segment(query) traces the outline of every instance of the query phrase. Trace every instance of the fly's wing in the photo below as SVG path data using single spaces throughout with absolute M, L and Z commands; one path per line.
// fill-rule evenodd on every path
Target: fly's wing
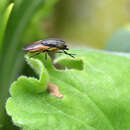
M 41 45 L 42 41 L 43 40 L 39 40 L 39 41 L 33 43 L 24 47 L 24 49 L 23 47 L 24 51 L 31 52 L 35 52 L 44 51 L 50 48 L 48 46 L 44 46 L 42 43 Z
M 65 41 L 62 40 L 57 38 L 47 38 L 49 39 L 44 39 L 42 44 L 46 46 L 49 46 L 51 50 L 57 49 L 64 50 L 69 50 L 65 42 Z

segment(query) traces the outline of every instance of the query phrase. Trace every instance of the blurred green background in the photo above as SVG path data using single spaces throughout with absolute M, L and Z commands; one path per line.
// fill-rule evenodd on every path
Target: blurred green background
M 129 23 L 130 17 L 130 0 L 93 0 L 0 0 L 0 129 L 5 130 L 11 130 L 20 129 L 12 124 L 11 119 L 7 116 L 4 108 L 5 102 L 9 94 L 9 88 L 12 81 L 16 80 L 19 75 L 36 76 L 28 66 L 24 60 L 24 53 L 22 50 L 25 44 L 28 44 L 37 40 L 52 37 L 60 38 L 66 41 L 71 48 L 80 47 L 103 49 L 111 51 L 130 52 L 130 27 Z

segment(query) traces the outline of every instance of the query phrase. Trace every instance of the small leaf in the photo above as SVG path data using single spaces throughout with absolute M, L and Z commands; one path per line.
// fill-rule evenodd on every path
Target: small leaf
M 46 89 L 49 81 L 49 76 L 47 70 L 46 70 L 42 61 L 43 60 L 38 60 L 38 57 L 37 58 L 29 58 L 29 55 L 27 55 L 24 57 L 28 60 L 27 61 L 29 64 L 35 71 L 39 76 L 39 80 L 40 78 L 39 82 L 41 83 L 42 87 L 42 88 Z M 44 55 L 41 55 L 41 57 L 39 57 L 40 58 Z
M 28 91 L 30 93 L 34 93 L 35 94 L 39 93 L 43 91 L 44 86 L 42 86 L 42 85 L 37 79 L 33 78 L 28 78 L 24 76 L 21 76 L 18 80 L 18 81 L 13 83 L 11 88 L 10 92 L 12 96 L 18 96 L 22 95 L 22 97 L 25 93 L 25 91 Z M 21 86 L 17 89 L 19 89 L 17 92 L 16 87 L 17 86 Z
M 77 60 L 70 58 L 72 59 L 68 58 L 59 58 L 55 60 L 56 65 L 57 63 L 61 65 L 62 66 L 69 68 L 67 69 L 72 69 L 83 70 L 83 61 L 80 59 L 75 59 Z
M 53 67 L 49 57 L 46 63 L 46 61 L 36 57 L 36 59 L 32 59 L 39 64 L 39 62 L 43 63 L 49 75 L 49 82 L 50 82 L 58 86 L 59 90 L 63 96 L 62 98 L 58 98 L 49 94 L 46 90 L 41 93 L 39 93 L 40 88 L 38 80 L 34 80 L 34 84 L 30 78 L 20 77 L 17 81 L 12 84 L 11 89 L 11 96 L 6 103 L 6 107 L 7 113 L 11 116 L 14 123 L 21 127 L 25 130 L 64 130 L 101 130 L 128 130 L 130 127 L 130 104 L 129 100 L 130 86 L 130 57 L 123 56 L 102 52 L 90 50 L 81 49 L 72 51 L 77 55 L 75 59 L 81 59 L 84 64 L 84 70 L 80 71 L 76 69 L 64 70 L 58 70 Z M 60 59 L 64 60 L 62 58 L 68 59 L 64 56 Z M 29 62 L 32 64 L 34 62 Z M 40 66 L 35 65 L 40 68 Z

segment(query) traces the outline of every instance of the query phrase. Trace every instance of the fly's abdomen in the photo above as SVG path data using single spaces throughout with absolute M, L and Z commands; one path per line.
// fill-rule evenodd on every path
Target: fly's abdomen
M 23 48 L 24 51 L 29 52 L 33 52 L 31 53 L 36 52 L 43 51 L 48 49 L 50 47 L 46 46 L 45 46 L 41 44 L 42 40 L 41 40 L 39 41 L 38 41 L 29 45 L 28 45 Z

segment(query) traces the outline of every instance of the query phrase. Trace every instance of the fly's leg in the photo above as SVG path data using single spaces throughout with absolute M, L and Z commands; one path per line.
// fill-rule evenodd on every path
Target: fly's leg
M 45 51 L 41 51 L 45 53 L 45 60 L 47 60 L 47 58 L 48 50 L 43 50 Z
M 48 51 L 46 49 L 45 51 L 41 51 L 31 56 L 28 57 L 31 58 L 35 56 L 40 54 L 41 52 L 45 52 L 45 60 L 47 60 L 47 55 Z
M 45 53 L 45 60 L 47 60 L 47 50 Z
M 76 54 L 72 54 L 67 52 L 63 50 L 64 51 L 59 51 L 56 53 L 63 53 L 72 57 L 74 58 L 76 57 L 72 56 Z
M 64 50 L 63 49 L 63 53 L 72 57 L 72 58 L 76 58 L 72 55 L 76 55 L 74 54 L 69 53 Z
M 37 53 L 31 56 L 28 57 L 31 58 L 35 56 L 40 54 L 42 52 L 38 52 L 40 53 Z

